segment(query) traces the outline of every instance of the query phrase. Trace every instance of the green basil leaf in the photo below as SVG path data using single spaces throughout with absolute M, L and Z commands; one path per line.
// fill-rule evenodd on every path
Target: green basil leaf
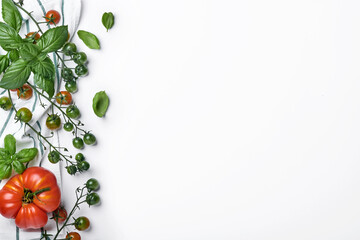
M 10 164 L 0 164 L 0 180 L 6 179 L 10 177 L 12 172 L 12 165 Z
M 98 38 L 93 34 L 89 32 L 81 30 L 80 30 L 77 32 L 79 37 L 85 44 L 87 46 L 91 49 L 100 49 L 100 44 Z
M 14 155 L 16 151 L 16 140 L 14 136 L 10 134 L 6 135 L 6 136 L 4 140 L 4 145 L 5 149 L 9 152 L 10 155 Z
M 16 173 L 17 172 L 19 174 L 23 173 L 26 168 L 25 168 L 24 164 L 17 160 L 14 160 L 12 164 L 13 167 Z
M 93 110 L 95 114 L 99 117 L 103 117 L 105 114 L 108 108 L 109 104 L 109 99 L 105 91 L 97 92 L 93 99 Z
M 44 53 L 48 53 L 53 52 L 58 50 L 64 45 L 67 40 L 68 34 L 68 27 L 66 26 L 60 26 L 58 27 L 52 28 L 46 31 L 40 38 L 37 42 L 37 44 Z
M 27 62 L 22 59 L 19 59 L 11 65 L 10 66 L 5 73 L 3 77 L 0 81 L 0 87 L 7 89 L 12 89 L 19 88 L 25 84 L 29 77 L 31 72 L 30 67 L 29 67 Z
M 0 148 L 0 159 L 3 160 L 8 160 L 10 157 L 10 155 L 8 151 L 4 148 Z
M 17 50 L 10 50 L 8 54 L 8 58 L 9 58 L 11 62 L 15 62 L 16 61 L 20 58 L 19 53 L 19 51 Z
M 8 67 L 10 62 L 7 56 L 5 55 L 0 55 L 0 73 L 4 72 Z
M 39 74 L 35 74 L 34 77 L 34 82 L 36 86 L 37 86 L 44 91 L 49 95 L 49 98 L 51 98 L 54 96 L 55 90 L 54 82 L 54 78 L 46 78 L 42 76 Z
M 23 42 L 17 31 L 13 28 L 6 24 L 2 22 L 0 22 L 0 44 L 3 48 L 12 49 L 16 49 L 16 47 L 20 45 Z
M 22 163 L 24 163 L 28 162 L 32 160 L 36 157 L 38 153 L 38 149 L 36 148 L 30 148 L 28 149 L 23 149 L 19 152 L 14 155 L 14 159 Z
M 46 58 L 35 63 L 32 67 L 32 71 L 36 74 L 40 75 L 45 78 L 47 79 L 54 80 L 55 78 L 55 66 L 54 64 L 49 57 L 46 57 Z
M 2 16 L 5 22 L 13 28 L 18 32 L 20 31 L 22 24 L 22 17 L 18 9 L 12 0 L 2 0 Z
M 31 43 L 27 43 L 25 44 L 24 44 L 20 47 L 19 52 L 20 57 L 29 63 L 30 65 L 42 60 L 46 57 L 47 57 L 46 53 L 42 53 L 40 48 L 36 45 Z
M 102 22 L 104 26 L 107 30 L 107 31 L 113 27 L 114 23 L 114 16 L 112 12 L 107 12 L 107 13 L 105 12 L 102 17 Z

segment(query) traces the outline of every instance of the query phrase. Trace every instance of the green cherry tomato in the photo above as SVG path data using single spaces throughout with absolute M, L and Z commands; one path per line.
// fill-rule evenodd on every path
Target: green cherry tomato
M 86 186 L 89 191 L 96 191 L 98 190 L 100 186 L 98 181 L 96 179 L 92 178 L 90 179 L 86 182 Z
M 100 198 L 98 194 L 96 193 L 91 193 L 89 194 L 88 194 L 86 198 L 86 202 L 87 202 L 89 206 L 98 204 L 100 202 Z
M 63 68 L 61 72 L 61 76 L 65 79 L 63 80 L 70 81 L 74 79 L 74 75 L 72 70 L 68 68 Z
M 85 143 L 85 144 L 89 145 L 93 145 L 96 141 L 96 137 L 92 134 L 90 133 L 86 133 L 83 138 L 83 139 Z
M 66 122 L 63 127 L 65 131 L 71 132 L 74 128 L 73 124 L 69 122 Z
M 71 118 L 74 119 L 76 119 L 80 117 L 80 112 L 76 105 L 70 105 L 66 110 L 66 115 Z
M 81 217 L 79 217 L 75 220 L 74 225 L 77 230 L 82 231 L 88 229 L 90 225 L 90 222 L 88 218 L 83 216 Z
M 90 164 L 86 161 L 82 161 L 77 163 L 77 167 L 80 172 L 86 171 L 90 168 Z
M 79 76 L 84 76 L 88 73 L 88 69 L 85 65 L 81 64 L 79 66 L 78 64 L 75 68 L 75 73 Z
M 83 154 L 81 153 L 77 153 L 79 154 L 76 154 L 75 158 L 77 162 L 80 162 L 85 160 L 85 158 Z
M 77 170 L 76 166 L 72 165 L 66 167 L 67 171 L 70 175 L 75 175 L 77 171 Z
M 83 140 L 79 137 L 77 137 L 73 139 L 72 142 L 74 147 L 78 149 L 82 149 L 84 148 L 84 144 Z
M 27 108 L 21 108 L 17 111 L 16 115 L 16 119 L 22 122 L 28 123 L 32 118 L 32 112 Z
M 77 48 L 75 44 L 73 43 L 66 43 L 63 48 L 62 50 L 63 52 L 66 56 L 70 56 L 74 54 L 77 50 Z
M 8 97 L 1 97 L 0 100 L 0 107 L 6 111 L 10 110 L 12 106 L 11 101 Z
M 76 81 L 72 80 L 68 81 L 67 81 L 65 85 L 65 89 L 69 92 L 71 93 L 75 93 L 78 89 L 77 90 L 77 85 Z
M 73 56 L 73 59 L 76 64 L 82 64 L 86 63 L 87 59 L 87 57 L 86 53 L 82 52 L 77 52 L 79 53 L 75 53 Z
M 46 120 L 46 125 L 48 128 L 48 129 L 52 130 L 56 130 L 60 128 L 61 124 L 61 119 L 59 115 L 55 114 L 51 114 L 51 116 L 50 114 Z
M 48 155 L 48 159 L 50 162 L 54 164 L 59 162 L 60 160 L 60 154 L 56 151 L 51 151 Z

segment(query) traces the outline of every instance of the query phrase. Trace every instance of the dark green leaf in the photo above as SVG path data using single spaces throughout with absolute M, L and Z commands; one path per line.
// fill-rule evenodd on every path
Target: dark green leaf
M 10 134 L 6 135 L 6 136 L 4 140 L 4 146 L 6 150 L 7 150 L 10 155 L 14 155 L 16 151 L 16 140 L 14 136 Z
M 8 160 L 10 157 L 10 155 L 8 151 L 4 148 L 0 148 L 0 159 L 3 160 Z
M 7 89 L 12 89 L 19 88 L 24 85 L 28 79 L 30 75 L 31 71 L 29 66 L 27 62 L 22 59 L 20 59 L 15 62 L 8 68 L 0 82 L 0 87 Z
M 91 49 L 100 49 L 100 44 L 98 38 L 93 34 L 89 32 L 81 30 L 79 30 L 78 33 L 79 38 Z
M 13 167 L 16 173 L 17 172 L 19 174 L 23 173 L 26 168 L 25 168 L 24 164 L 17 160 L 14 160 L 12 164 Z
M 112 12 L 107 12 L 107 13 L 105 12 L 102 17 L 102 22 L 104 26 L 107 30 L 107 31 L 113 27 L 114 23 L 114 16 Z
M 22 25 L 22 18 L 20 13 L 16 6 L 12 0 L 2 0 L 2 16 L 5 22 L 13 28 L 18 32 L 19 32 Z
M 10 62 L 14 62 L 16 61 L 20 58 L 19 53 L 19 51 L 17 50 L 10 50 L 8 56 L 8 58 L 12 61 Z
M 0 73 L 4 72 L 8 67 L 9 65 L 9 60 L 7 56 L 5 55 L 0 55 Z
M 10 164 L 0 164 L 0 180 L 9 178 L 11 176 L 12 170 L 12 165 Z
M 34 77 L 34 81 L 35 85 L 36 85 L 41 89 L 46 92 L 49 96 L 49 98 L 52 98 L 54 96 L 55 90 L 54 83 L 54 79 L 46 78 L 43 77 L 39 74 L 35 74 Z
M 14 155 L 14 158 L 19 161 L 19 162 L 24 163 L 28 162 L 32 160 L 36 157 L 38 153 L 38 149 L 36 148 L 31 148 L 27 149 L 23 149 L 19 152 Z
M 19 35 L 15 29 L 6 24 L 2 22 L 0 22 L 0 44 L 3 48 L 10 49 L 15 49 L 23 42 L 21 37 Z
M 58 27 L 52 28 L 46 31 L 40 38 L 37 43 L 37 44 L 44 53 L 48 53 L 53 52 L 58 50 L 64 45 L 67 40 L 68 34 L 68 27 L 66 26 L 60 26 Z
M 103 117 L 105 114 L 108 108 L 109 104 L 109 99 L 105 91 L 97 92 L 93 99 L 93 109 L 95 114 L 99 117 Z
M 47 79 L 54 80 L 55 78 L 55 66 L 54 64 L 49 57 L 46 57 L 46 58 L 35 63 L 32 67 L 32 71 L 36 74 L 40 75 L 45 78 Z
M 40 49 L 37 45 L 30 43 L 26 43 L 22 45 L 19 50 L 19 54 L 21 57 L 23 59 L 29 63 L 30 65 L 42 60 L 44 60 L 45 57 L 47 57 L 46 53 L 42 53 Z

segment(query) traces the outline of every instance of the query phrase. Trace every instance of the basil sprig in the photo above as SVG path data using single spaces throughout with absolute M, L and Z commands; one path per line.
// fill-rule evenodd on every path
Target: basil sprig
M 4 142 L 4 148 L 0 148 L 0 180 L 5 179 L 10 177 L 13 169 L 19 174 L 23 173 L 26 168 L 24 164 L 29 162 L 33 160 L 37 155 L 39 151 L 35 148 L 23 149 L 16 154 L 16 140 L 13 135 L 10 134 L 5 137 Z
M 0 55 L 0 73 L 5 72 L 0 82 L 0 87 L 6 89 L 12 89 L 19 88 L 27 82 L 31 73 L 34 73 L 35 83 L 36 86 L 46 92 L 50 98 L 54 95 L 55 65 L 48 56 L 48 54 L 59 50 L 66 43 L 68 35 L 68 26 L 60 26 L 52 28 L 44 32 L 36 44 L 31 43 L 34 41 L 24 38 L 24 39 L 18 34 L 22 24 L 21 14 L 12 0 L 2 0 L 2 16 L 5 22 L 0 22 L 0 46 L 9 54 Z

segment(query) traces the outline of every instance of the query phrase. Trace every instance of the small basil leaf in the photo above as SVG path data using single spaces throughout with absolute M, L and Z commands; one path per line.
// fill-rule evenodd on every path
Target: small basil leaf
M 99 117 L 103 117 L 105 114 L 108 108 L 109 104 L 109 99 L 105 91 L 97 92 L 93 99 L 93 110 L 95 114 Z
M 17 50 L 10 50 L 8 56 L 8 57 L 11 62 L 13 62 L 17 61 L 20 57 L 19 55 L 19 51 Z
M 0 180 L 6 179 L 10 177 L 12 172 L 12 165 L 10 164 L 0 164 Z
M 26 168 L 25 168 L 24 164 L 23 164 L 19 161 L 18 160 L 14 160 L 12 164 L 13 167 L 16 173 L 17 172 L 19 174 L 23 173 Z
M 55 66 L 54 64 L 49 57 L 46 57 L 45 59 L 37 61 L 32 67 L 32 71 L 36 74 L 38 74 L 47 79 L 55 80 Z
M 14 158 L 18 161 L 22 163 L 24 163 L 28 162 L 32 160 L 36 157 L 38 153 L 38 149 L 34 148 L 31 148 L 27 149 L 23 149 L 19 152 L 14 155 Z
M 10 155 L 8 151 L 4 148 L 0 148 L 0 159 L 3 160 L 8 160 L 10 157 Z
M 4 146 L 6 150 L 7 150 L 10 155 L 14 155 L 16 151 L 16 140 L 13 135 L 9 134 L 7 135 L 6 136 L 4 140 Z
M 27 44 L 23 44 L 19 50 L 19 54 L 21 58 L 28 62 L 30 64 L 37 63 L 35 62 L 42 61 L 46 56 L 46 54 L 41 52 L 40 48 L 36 45 L 32 43 L 25 43 Z
M 98 38 L 93 34 L 89 32 L 81 30 L 80 30 L 77 32 L 79 37 L 85 44 L 87 46 L 91 49 L 100 49 L 100 44 Z
M 3 46 L 9 46 L 7 47 L 13 49 L 17 46 L 23 42 L 22 38 L 21 38 L 16 30 L 10 26 L 2 22 L 0 22 L 0 45 Z
M 60 26 L 58 27 L 52 28 L 46 31 L 40 38 L 37 42 L 37 44 L 44 53 L 48 53 L 53 52 L 58 50 L 64 45 L 67 40 L 68 34 L 68 27 L 66 26 Z
M 112 12 L 107 12 L 107 13 L 105 12 L 102 17 L 102 22 L 104 26 L 107 30 L 107 31 L 113 27 L 114 23 L 114 16 Z
M 7 56 L 5 55 L 1 55 L 0 58 L 0 73 L 4 72 L 8 67 L 10 62 Z
M 29 77 L 31 72 L 30 67 L 29 67 L 27 62 L 22 59 L 18 59 L 17 61 L 10 65 L 10 67 L 8 68 L 0 82 L 0 87 L 7 89 L 12 89 L 19 88 L 25 84 Z
M 54 79 L 49 78 L 45 78 L 38 74 L 35 74 L 34 77 L 34 82 L 36 86 L 37 86 L 44 91 L 49 95 L 49 98 L 51 98 L 54 96 L 55 90 L 54 83 Z
M 22 25 L 22 18 L 20 13 L 16 6 L 12 0 L 2 0 L 2 16 L 4 20 L 7 24 L 13 28 L 18 32 L 19 32 Z

